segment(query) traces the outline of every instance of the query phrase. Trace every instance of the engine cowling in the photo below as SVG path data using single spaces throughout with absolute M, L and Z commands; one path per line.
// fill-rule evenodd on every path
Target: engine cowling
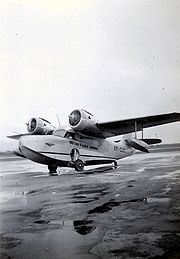
M 72 129 L 76 131 L 81 131 L 82 133 L 86 133 L 89 135 L 98 134 L 102 133 L 96 125 L 97 121 L 92 114 L 84 110 L 73 110 L 69 116 L 69 124 Z
M 55 128 L 51 123 L 46 120 L 42 118 L 32 118 L 27 124 L 27 130 L 30 134 L 35 135 L 48 135 L 52 134 L 52 133 L 55 129 Z

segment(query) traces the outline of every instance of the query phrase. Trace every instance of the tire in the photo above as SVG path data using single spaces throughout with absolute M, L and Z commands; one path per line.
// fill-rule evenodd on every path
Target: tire
M 117 161 L 114 161 L 114 169 L 117 169 Z
M 57 175 L 57 166 L 49 165 L 48 164 L 49 174 L 49 175 L 54 176 L 52 175 Z
M 75 161 L 74 166 L 76 171 L 83 171 L 84 167 L 84 164 L 82 160 L 79 159 Z

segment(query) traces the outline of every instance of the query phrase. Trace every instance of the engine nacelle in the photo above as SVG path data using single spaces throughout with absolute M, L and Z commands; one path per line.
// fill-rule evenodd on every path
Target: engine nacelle
M 27 130 L 30 134 L 35 135 L 48 135 L 52 134 L 52 133 L 55 129 L 55 128 L 51 123 L 46 120 L 42 118 L 32 118 L 27 124 Z
M 81 109 L 82 110 L 76 110 L 72 111 L 70 115 L 69 116 L 69 124 L 72 129 L 76 131 L 80 131 L 83 133 L 87 133 L 88 135 L 92 135 L 96 133 L 97 136 L 98 132 L 100 134 L 102 133 L 96 125 L 97 121 L 92 114 L 86 111 Z

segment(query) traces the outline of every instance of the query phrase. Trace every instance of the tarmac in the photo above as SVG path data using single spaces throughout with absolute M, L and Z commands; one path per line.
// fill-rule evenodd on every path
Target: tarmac
M 159 258 L 180 259 L 180 149 L 171 150 L 166 149 L 148 154 L 136 154 L 131 157 L 120 160 L 118 168 L 114 169 L 110 166 L 103 166 L 87 168 L 81 173 L 68 168 L 59 168 L 58 176 L 49 176 L 47 167 L 24 159 L 7 156 L 0 156 L 0 259 L 16 259 L 89 259 L 112 258 L 127 259 L 136 258 L 161 259 Z

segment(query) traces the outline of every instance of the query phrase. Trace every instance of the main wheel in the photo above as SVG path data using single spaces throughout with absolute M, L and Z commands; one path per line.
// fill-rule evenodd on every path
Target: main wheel
M 117 169 L 117 161 L 114 161 L 114 169 Z
M 49 173 L 49 175 L 57 175 L 57 166 L 52 165 L 48 165 Z
M 76 171 L 83 171 L 84 167 L 84 164 L 82 160 L 79 159 L 75 161 L 74 166 Z

